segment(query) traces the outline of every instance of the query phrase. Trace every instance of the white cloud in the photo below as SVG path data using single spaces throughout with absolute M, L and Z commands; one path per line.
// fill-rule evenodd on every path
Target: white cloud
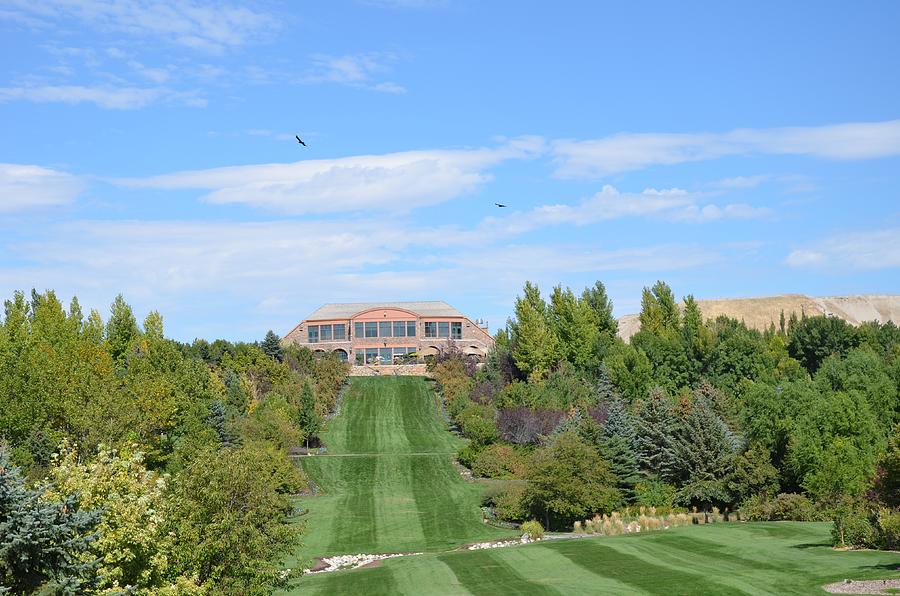
M 490 178 L 485 169 L 505 160 L 530 158 L 542 151 L 542 141 L 536 137 L 511 140 L 501 147 L 488 149 L 414 151 L 381 155 L 357 156 L 333 159 L 303 161 L 285 164 L 265 164 L 229 167 L 175 173 L 146 178 L 121 179 L 116 182 L 130 187 L 172 189 L 202 189 L 211 191 L 204 199 L 212 203 L 238 203 L 290 214 L 343 212 L 358 210 L 406 211 L 416 207 L 435 204 L 472 191 Z
M 785 260 L 788 265 L 797 268 L 809 268 L 833 271 L 890 269 L 900 267 L 900 227 L 855 233 L 841 234 L 826 238 L 805 247 L 792 251 Z
M 387 93 L 401 94 L 407 91 L 404 87 L 394 82 L 388 81 L 377 82 L 373 80 L 388 70 L 387 64 L 396 60 L 396 56 L 389 53 L 382 53 L 373 52 L 338 56 L 322 54 L 316 54 L 311 57 L 312 63 L 312 70 L 301 80 L 306 83 L 333 83 Z
M 72 202 L 85 186 L 79 178 L 67 173 L 32 165 L 0 163 L 0 212 L 9 212 L 42 207 L 66 205 Z
M 125 110 L 142 108 L 161 101 L 178 103 L 192 107 L 204 107 L 207 103 L 205 99 L 192 92 L 182 92 L 162 87 L 108 86 L 45 85 L 36 86 L 0 87 L 0 102 L 20 100 L 41 103 L 66 103 L 70 104 L 91 103 L 103 108 Z
M 155 37 L 180 45 L 212 52 L 220 52 L 225 49 L 242 45 L 278 28 L 278 21 L 271 15 L 247 7 L 195 0 L 156 0 L 151 2 L 138 0 L 43 0 L 39 2 L 28 0 L 7 0 L 0 14 L 0 18 L 13 19 L 33 25 L 68 25 L 73 21 L 84 23 L 99 30 L 126 34 L 130 36 Z
M 178 326 L 204 336 L 246 336 L 272 326 L 286 332 L 304 313 L 322 302 L 409 298 L 471 299 L 473 288 L 482 296 L 502 296 L 508 304 L 527 278 L 546 284 L 560 282 L 560 274 L 641 271 L 649 274 L 707 266 L 720 260 L 718 252 L 693 245 L 668 245 L 612 249 L 583 245 L 524 246 L 500 245 L 488 237 L 481 246 L 446 243 L 439 230 L 427 229 L 402 218 L 366 220 L 248 223 L 167 221 L 83 221 L 43 228 L 32 240 L 9 247 L 10 255 L 20 257 L 21 266 L 0 268 L 0 290 L 54 288 L 63 296 L 77 294 L 85 306 L 105 309 L 113 294 L 122 291 L 141 313 L 153 308 L 184 321 Z M 237 331 L 223 312 L 221 317 L 209 317 L 209 310 L 220 304 L 232 311 L 238 303 L 248 310 L 241 318 L 249 329 Z
M 566 178 L 601 177 L 616 173 L 640 169 L 655 165 L 666 165 L 714 159 L 730 155 L 779 154 L 805 155 L 833 159 L 866 159 L 900 155 L 900 120 L 879 122 L 841 124 L 817 127 L 800 127 L 761 129 L 739 129 L 724 133 L 669 134 L 665 133 L 625 133 L 588 141 L 560 140 L 553 144 L 554 155 L 558 164 L 557 175 Z
M 483 227 L 494 233 L 518 234 L 553 225 L 570 225 L 581 226 L 626 217 L 655 217 L 671 221 L 692 222 L 702 222 L 730 218 L 745 219 L 765 217 L 771 215 L 770 209 L 754 207 L 743 203 L 720 206 L 711 203 L 703 204 L 703 195 L 691 193 L 678 188 L 664 189 L 646 189 L 641 192 L 621 192 L 611 185 L 607 185 L 592 197 L 574 205 L 568 204 L 543 205 L 526 212 L 516 212 L 505 218 L 492 217 L 485 220 Z

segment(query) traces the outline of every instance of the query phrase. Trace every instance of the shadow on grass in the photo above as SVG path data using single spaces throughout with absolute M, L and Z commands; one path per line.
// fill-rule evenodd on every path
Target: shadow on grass
M 791 548 L 800 549 L 823 548 L 829 548 L 832 546 L 830 542 L 826 542 L 822 542 L 812 543 L 805 543 L 792 545 Z

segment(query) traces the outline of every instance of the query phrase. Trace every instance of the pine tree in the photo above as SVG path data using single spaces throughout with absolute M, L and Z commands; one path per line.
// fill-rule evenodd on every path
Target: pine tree
M 316 410 L 315 398 L 313 389 L 309 381 L 305 381 L 300 396 L 300 404 L 298 425 L 303 431 L 306 438 L 306 446 L 308 450 L 310 437 L 317 436 L 321 426 L 322 421 Z
M 91 533 L 100 519 L 100 512 L 79 510 L 77 496 L 69 496 L 59 503 L 45 498 L 45 489 L 28 489 L 18 468 L 10 463 L 6 449 L 0 446 L 0 585 L 9 589 L 16 594 L 34 593 L 39 592 L 69 594 L 84 593 L 96 583 L 94 571 L 97 562 L 85 557 L 93 537 Z
M 657 387 L 651 390 L 647 400 L 643 403 L 636 421 L 636 431 L 635 444 L 639 466 L 648 475 L 666 480 L 671 479 L 676 471 L 676 462 L 678 455 L 676 451 L 676 439 L 678 427 L 678 421 L 671 402 L 663 390 Z
M 635 484 L 640 481 L 640 472 L 636 450 L 636 436 L 634 420 L 628 411 L 625 403 L 621 398 L 617 398 L 608 404 L 608 416 L 603 428 L 601 454 L 609 464 L 611 470 L 617 479 L 617 486 L 628 501 L 633 500 Z
M 216 400 L 211 404 L 210 413 L 206 420 L 213 428 L 218 436 L 221 443 L 224 447 L 231 447 L 235 446 L 239 443 L 238 438 L 228 427 L 229 426 L 228 415 L 225 406 L 221 400 Z
M 615 386 L 610 378 L 606 364 L 601 362 L 598 368 L 596 386 L 598 404 L 609 404 L 621 398 Z
M 226 404 L 233 414 L 238 415 L 244 415 L 247 411 L 249 403 L 248 397 L 242 386 L 240 376 L 232 370 L 228 369 L 225 375 L 226 397 Z
M 279 362 L 282 362 L 283 351 L 280 337 L 271 330 L 269 330 L 260 346 L 260 347 L 265 354 L 271 358 Z

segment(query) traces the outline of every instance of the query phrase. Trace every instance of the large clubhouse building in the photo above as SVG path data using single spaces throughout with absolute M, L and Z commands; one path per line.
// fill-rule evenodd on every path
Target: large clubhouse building
M 356 365 L 390 364 L 407 359 L 411 353 L 418 358 L 426 358 L 454 346 L 466 354 L 482 360 L 493 345 L 493 339 L 483 324 L 474 322 L 443 301 L 425 301 L 421 302 L 352 303 L 324 305 L 300 323 L 284 337 L 284 342 L 304 345 L 315 351 L 336 353 L 339 357 Z

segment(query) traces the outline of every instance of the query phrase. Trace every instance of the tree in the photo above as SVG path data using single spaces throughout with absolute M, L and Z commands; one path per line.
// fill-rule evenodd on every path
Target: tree
M 600 329 L 596 314 L 587 301 L 577 298 L 569 288 L 563 290 L 561 286 L 556 286 L 551 293 L 550 318 L 559 342 L 560 356 L 581 370 L 585 371 L 596 366 L 599 359 L 596 351 Z
M 805 318 L 790 326 L 788 349 L 791 356 L 799 361 L 811 374 L 815 373 L 824 360 L 832 354 L 844 354 L 858 344 L 858 337 L 853 327 L 842 319 L 835 317 L 818 316 Z
M 0 586 L 5 586 L 17 594 L 29 594 L 43 590 L 66 594 L 82 593 L 96 584 L 95 572 L 96 562 L 90 555 L 90 545 L 94 537 L 92 533 L 100 517 L 100 512 L 81 509 L 76 495 L 68 495 L 57 501 L 46 498 L 47 488 L 27 489 L 18 467 L 12 465 L 6 449 L 0 445 Z
M 652 478 L 669 479 L 676 473 L 677 446 L 676 437 L 678 421 L 674 412 L 673 406 L 667 395 L 660 388 L 655 388 L 650 393 L 647 399 L 641 404 L 636 421 L 635 444 L 638 462 L 642 470 Z
M 515 320 L 512 324 L 512 354 L 518 369 L 527 375 L 530 380 L 540 380 L 547 374 L 558 360 L 558 340 L 550 323 L 547 305 L 541 297 L 537 286 L 526 281 L 523 296 L 516 299 L 515 308 Z
M 873 484 L 874 494 L 881 502 L 890 507 L 900 508 L 900 425 L 896 425 L 889 440 L 887 448 L 878 460 L 877 470 Z
M 165 494 L 168 478 L 145 468 L 142 453 L 128 450 L 119 452 L 103 448 L 86 463 L 79 462 L 78 453 L 70 444 L 65 443 L 50 473 L 58 498 L 75 494 L 80 508 L 103 511 L 91 549 L 100 561 L 96 571 L 98 577 L 97 588 L 104 592 L 124 592 L 150 595 L 168 584 L 168 561 L 174 546 L 170 537 L 162 532 L 166 507 Z
M 310 437 L 317 436 L 321 425 L 321 419 L 316 409 L 315 397 L 312 386 L 309 381 L 305 381 L 301 392 L 299 408 L 298 425 L 304 434 L 307 448 L 309 447 L 309 441 Z
M 658 281 L 650 288 L 644 288 L 642 293 L 641 310 L 639 317 L 641 324 L 641 329 L 653 334 L 671 336 L 679 333 L 681 327 L 680 316 L 680 310 L 671 288 L 664 282 Z
M 613 315 L 613 305 L 607 294 L 604 284 L 600 281 L 596 281 L 594 286 L 585 289 L 582 294 L 582 299 L 593 311 L 595 315 L 600 338 L 608 343 L 614 339 L 618 330 L 618 323 L 616 319 Z
M 608 412 L 606 421 L 602 428 L 602 439 L 600 452 L 604 459 L 609 463 L 610 469 L 617 479 L 617 486 L 625 498 L 630 501 L 634 499 L 634 487 L 641 479 L 635 446 L 636 438 L 634 421 L 623 400 L 617 399 L 608 404 Z
M 223 447 L 234 447 L 238 442 L 238 437 L 231 431 L 229 417 L 225 406 L 221 400 L 216 400 L 211 403 L 209 415 L 206 420 L 215 431 Z
M 121 293 L 115 299 L 111 307 L 111 315 L 106 327 L 106 336 L 111 356 L 121 366 L 125 361 L 126 357 L 134 342 L 140 334 L 132 309 L 125 301 Z
M 269 330 L 260 346 L 264 353 L 271 358 L 279 362 L 283 361 L 282 360 L 283 351 L 280 337 L 271 330 Z
M 714 502 L 728 501 L 728 493 L 725 481 L 727 475 L 731 472 L 734 457 L 740 446 L 738 439 L 727 425 L 715 412 L 707 399 L 695 399 L 688 414 L 680 423 L 675 442 L 674 477 L 685 485 L 681 500 L 708 506 Z
M 527 483 L 523 495 L 523 502 L 533 515 L 544 520 L 545 527 L 559 528 L 570 527 L 573 521 L 598 513 L 609 513 L 621 504 L 621 496 L 614 486 L 616 480 L 610 471 L 608 465 L 593 448 L 583 442 L 574 433 L 568 432 L 560 435 L 549 445 L 536 451 L 533 455 L 527 471 Z
M 296 544 L 300 529 L 300 525 L 287 523 L 287 516 L 293 511 L 287 495 L 299 490 L 302 480 L 299 471 L 289 462 L 284 453 L 264 443 L 250 442 L 232 450 L 209 450 L 199 454 L 175 480 L 166 532 L 173 532 L 176 548 L 170 562 L 173 573 L 194 577 L 196 583 L 207 588 L 210 593 L 264 595 L 288 580 L 279 559 Z
M 645 353 L 637 348 L 618 339 L 611 346 L 604 360 L 609 376 L 615 387 L 630 401 L 641 399 L 645 397 L 652 381 L 652 366 Z

